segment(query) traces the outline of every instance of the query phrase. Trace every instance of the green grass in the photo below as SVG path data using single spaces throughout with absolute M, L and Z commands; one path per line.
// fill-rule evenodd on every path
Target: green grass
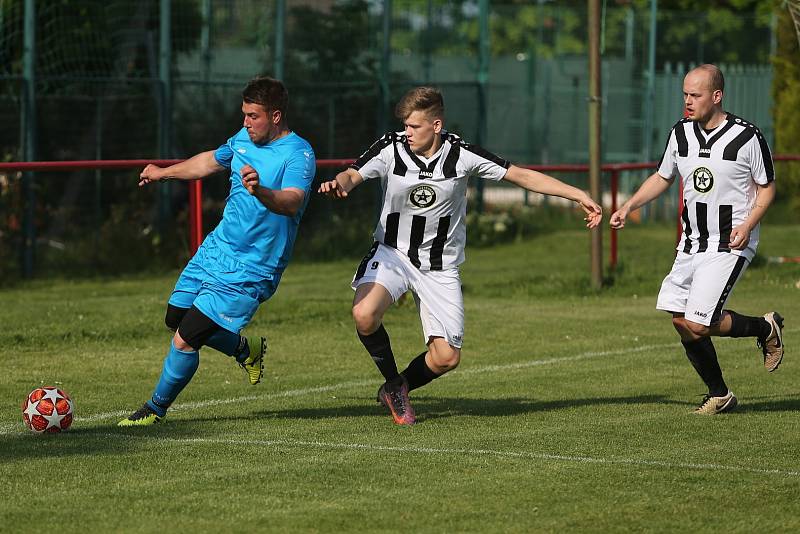
M 67 532 L 277 531 L 506 532 L 557 531 L 787 532 L 800 530 L 800 489 L 798 359 L 800 303 L 800 265 L 763 263 L 748 270 L 728 306 L 753 316 L 776 308 L 786 316 L 787 359 L 777 373 L 767 374 L 752 340 L 716 340 L 726 379 L 741 401 L 737 412 L 715 418 L 690 415 L 704 389 L 683 354 L 667 315 L 653 309 L 659 284 L 671 265 L 674 229 L 641 226 L 620 232 L 620 267 L 610 288 L 594 292 L 589 284 L 587 233 L 561 230 L 526 242 L 470 251 L 463 269 L 467 322 L 462 367 L 411 396 L 421 422 L 413 428 L 397 428 L 374 400 L 379 375 L 355 336 L 349 313 L 353 261 L 318 264 L 295 263 L 287 270 L 278 293 L 258 313 L 249 331 L 266 333 L 271 343 L 265 381 L 253 388 L 231 360 L 209 349 L 202 350 L 200 369 L 161 427 L 119 430 L 114 424 L 150 395 L 170 338 L 163 324 L 164 305 L 176 275 L 105 281 L 39 281 L 0 291 L 0 531 L 31 532 L 56 525 Z M 19 405 L 31 388 L 55 383 L 73 395 L 78 419 L 64 435 L 35 436 L 23 428 Z M 389 311 L 385 322 L 401 367 L 423 348 L 418 318 L 411 299 Z M 800 255 L 796 226 L 765 226 L 761 249 L 762 256 Z

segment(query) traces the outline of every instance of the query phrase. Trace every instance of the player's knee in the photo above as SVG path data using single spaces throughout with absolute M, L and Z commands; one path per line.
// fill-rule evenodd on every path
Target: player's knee
M 355 304 L 352 309 L 352 314 L 357 330 L 363 334 L 368 334 L 374 332 L 380 324 L 380 319 L 374 311 L 361 304 Z
M 181 351 L 190 352 L 197 350 L 197 348 L 193 347 L 181 336 L 179 331 L 176 331 L 173 337 L 173 346 L 177 349 Z
M 689 334 L 702 337 L 709 335 L 710 331 L 709 327 L 689 320 L 682 316 L 678 317 L 673 317 L 672 321 L 674 326 L 678 333 Z
M 685 325 L 688 330 L 693 334 L 697 336 L 708 336 L 711 330 L 707 326 L 687 320 L 685 320 Z
M 446 348 L 440 347 L 435 348 L 431 347 L 430 352 L 432 362 L 437 368 L 435 371 L 442 373 L 450 371 L 456 368 L 460 362 L 460 349 L 448 345 Z
M 165 318 L 165 323 L 168 328 L 173 331 L 177 331 L 178 328 L 181 322 L 188 311 L 188 308 L 182 308 L 169 304 L 168 304 L 166 313 Z

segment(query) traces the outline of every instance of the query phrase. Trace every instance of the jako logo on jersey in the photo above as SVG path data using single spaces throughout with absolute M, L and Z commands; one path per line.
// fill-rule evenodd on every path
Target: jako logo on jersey
M 409 199 L 413 205 L 419 208 L 426 208 L 430 206 L 435 202 L 436 198 L 435 190 L 431 187 L 426 185 L 416 186 L 411 192 Z
M 713 175 L 709 169 L 705 167 L 699 167 L 692 173 L 695 191 L 696 190 L 701 193 L 706 193 L 712 189 L 714 180 Z

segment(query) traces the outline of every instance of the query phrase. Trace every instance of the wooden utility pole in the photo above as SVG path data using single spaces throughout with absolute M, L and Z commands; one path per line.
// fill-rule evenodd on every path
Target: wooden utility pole
M 602 202 L 601 179 L 601 108 L 602 103 L 601 88 L 600 28 L 600 0 L 588 0 L 589 40 L 589 97 L 588 101 L 589 115 L 589 172 L 590 194 L 598 203 Z M 600 288 L 602 284 L 602 225 L 591 230 L 591 280 L 593 288 Z

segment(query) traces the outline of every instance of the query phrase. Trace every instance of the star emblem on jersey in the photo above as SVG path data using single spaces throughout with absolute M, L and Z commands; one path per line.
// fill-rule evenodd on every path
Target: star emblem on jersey
M 714 181 L 712 172 L 707 167 L 698 167 L 692 174 L 695 190 L 701 193 L 706 193 L 712 189 Z
M 411 192 L 409 199 L 414 206 L 420 208 L 426 208 L 432 205 L 436 200 L 436 195 L 435 191 L 432 187 L 425 185 L 415 187 Z

